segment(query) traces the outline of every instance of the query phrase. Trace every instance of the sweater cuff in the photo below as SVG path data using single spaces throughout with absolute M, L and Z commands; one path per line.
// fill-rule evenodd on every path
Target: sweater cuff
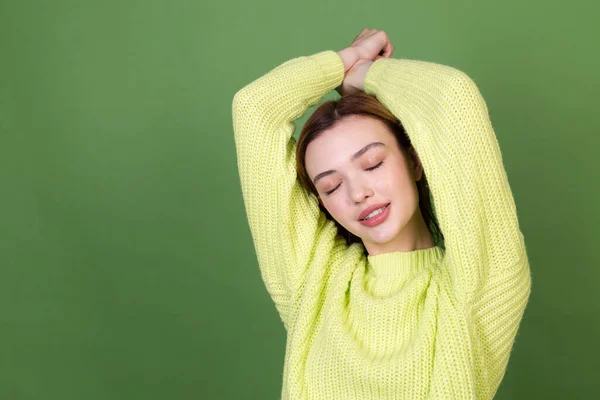
M 365 93 L 369 94 L 373 94 L 377 92 L 378 84 L 380 83 L 385 71 L 387 59 L 383 58 L 373 62 L 367 71 L 364 80 L 364 89 Z
M 330 90 L 339 86 L 343 81 L 345 73 L 344 66 L 340 56 L 334 51 L 329 50 L 320 52 L 308 57 L 319 65 L 323 75 L 323 82 L 324 87 Z

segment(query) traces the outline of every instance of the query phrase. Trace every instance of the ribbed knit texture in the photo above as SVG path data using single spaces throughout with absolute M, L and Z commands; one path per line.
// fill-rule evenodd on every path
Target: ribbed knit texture
M 486 105 L 473 81 L 460 70 L 433 63 L 403 59 L 380 59 L 372 64 L 365 79 L 365 91 L 376 96 L 404 125 L 425 169 L 440 226 L 445 238 L 445 251 L 440 247 L 365 256 L 363 244 L 346 245 L 333 223 L 320 212 L 317 199 L 298 184 L 295 167 L 294 121 L 344 79 L 344 66 L 336 51 L 326 51 L 289 60 L 238 91 L 233 100 L 233 125 L 242 193 L 262 277 L 288 332 L 282 390 L 282 399 L 489 399 L 494 396 L 504 375 L 517 331 L 531 291 L 530 269 L 523 236 L 519 228 L 516 209 Z

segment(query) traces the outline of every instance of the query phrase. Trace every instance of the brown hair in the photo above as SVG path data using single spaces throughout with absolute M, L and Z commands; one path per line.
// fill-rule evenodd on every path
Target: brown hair
M 412 147 L 411 141 L 399 120 L 382 104 L 374 96 L 361 92 L 343 96 L 339 99 L 327 101 L 317 108 L 303 126 L 298 139 L 296 151 L 296 163 L 298 178 L 301 184 L 317 197 L 318 193 L 305 169 L 305 156 L 308 145 L 325 131 L 344 118 L 353 115 L 360 115 L 373 117 L 385 123 L 395 137 L 401 151 L 407 153 Z M 424 171 L 421 179 L 415 183 L 418 189 L 420 210 L 436 245 L 444 247 L 444 239 L 434 212 L 429 186 Z M 348 245 L 355 243 L 362 243 L 361 239 L 349 232 L 332 217 L 323 205 L 319 204 L 320 209 L 330 220 L 334 221 L 338 229 L 338 234 L 343 237 Z

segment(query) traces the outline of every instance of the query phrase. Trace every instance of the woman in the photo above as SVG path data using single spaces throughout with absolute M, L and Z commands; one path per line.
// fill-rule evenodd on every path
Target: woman
M 233 99 L 234 132 L 242 191 L 262 277 L 288 332 L 282 392 L 283 399 L 489 399 L 494 396 L 504 375 L 511 350 L 531 289 L 530 270 L 524 241 L 499 148 L 483 99 L 472 80 L 454 68 L 427 62 L 392 58 L 393 47 L 384 31 L 364 29 L 348 48 L 291 59 L 240 90 Z M 297 142 L 293 137 L 294 121 L 332 89 L 343 95 L 339 101 L 322 104 L 306 123 Z

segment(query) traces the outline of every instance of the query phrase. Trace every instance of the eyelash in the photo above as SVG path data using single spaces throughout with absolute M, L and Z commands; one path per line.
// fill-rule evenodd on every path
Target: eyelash
M 374 166 L 366 169 L 366 171 L 372 171 L 378 168 L 384 164 L 384 161 L 381 161 L 381 162 Z M 328 196 L 334 192 L 341 184 L 341 183 L 333 189 L 325 193 L 328 195 Z

